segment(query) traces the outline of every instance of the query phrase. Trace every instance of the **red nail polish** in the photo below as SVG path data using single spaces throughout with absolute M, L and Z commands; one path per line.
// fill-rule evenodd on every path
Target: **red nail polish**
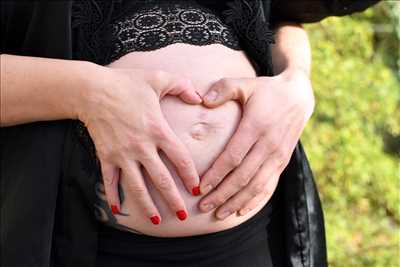
M 200 195 L 200 186 L 196 186 L 192 188 L 192 194 L 195 196 Z
M 160 217 L 156 215 L 155 215 L 151 217 L 150 218 L 151 222 L 156 225 L 160 224 Z
M 111 205 L 111 209 L 113 214 L 114 215 L 119 213 L 119 210 L 117 206 L 115 205 Z
M 186 212 L 184 210 L 180 210 L 176 212 L 177 217 L 181 220 L 185 220 L 187 216 Z

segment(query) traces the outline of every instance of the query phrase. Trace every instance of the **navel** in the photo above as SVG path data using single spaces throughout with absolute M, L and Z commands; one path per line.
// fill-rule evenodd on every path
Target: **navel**
M 201 141 L 206 139 L 210 134 L 213 130 L 213 126 L 208 123 L 203 122 L 199 122 L 194 124 L 190 127 L 189 134 L 193 139 Z

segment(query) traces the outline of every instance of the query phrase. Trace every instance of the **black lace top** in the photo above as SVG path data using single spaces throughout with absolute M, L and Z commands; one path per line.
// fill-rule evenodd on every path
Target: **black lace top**
M 148 51 L 158 49 L 174 43 L 185 43 L 195 45 L 206 45 L 218 43 L 239 51 L 240 49 L 238 38 L 230 27 L 222 22 L 220 18 L 209 9 L 199 4 L 195 1 L 184 1 L 180 0 L 170 1 L 155 0 L 151 1 L 146 1 L 139 9 L 120 17 L 113 21 L 111 25 L 113 38 L 111 57 L 111 62 L 126 54 L 133 51 Z

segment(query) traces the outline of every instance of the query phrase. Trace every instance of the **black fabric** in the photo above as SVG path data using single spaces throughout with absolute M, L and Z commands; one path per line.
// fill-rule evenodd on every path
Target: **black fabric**
M 116 229 L 105 226 L 100 227 L 98 247 L 99 253 L 97 260 L 97 267 L 109 266 L 120 267 L 131 266 L 174 267 L 207 266 L 234 267 L 272 267 L 266 228 L 267 227 L 272 210 L 271 204 L 267 204 L 255 215 L 247 221 L 237 226 L 223 231 L 212 233 L 186 237 L 157 237 L 127 233 Z
M 301 143 L 299 142 L 288 165 L 282 173 L 276 190 L 271 200 L 273 206 L 283 207 L 281 208 L 275 208 L 267 228 L 270 242 L 271 253 L 275 266 L 327 266 L 326 245 L 324 223 L 321 204 L 311 169 Z
M 72 58 L 72 50 L 71 46 L 72 42 L 71 27 L 71 1 L 0 1 L 1 16 L 1 53 L 16 54 L 20 55 L 70 59 Z
M 51 266 L 74 267 L 95 267 L 97 246 L 97 225 L 94 221 L 92 204 L 95 200 L 93 189 L 96 175 L 96 162 L 91 161 L 87 148 L 77 139 L 77 121 L 62 121 L 33 123 L 0 129 L 0 267 L 47 267 Z M 54 58 L 87 60 L 100 64 L 105 62 L 110 55 L 100 49 L 104 30 L 113 14 L 141 1 L 112 0 L 108 1 L 82 0 L 82 10 L 72 10 L 72 1 L 0 1 L 1 26 L 0 53 Z M 326 266 L 326 249 L 323 222 L 323 214 L 311 171 L 305 154 L 299 141 L 285 171 L 281 175 L 278 187 L 272 199 L 280 209 L 272 215 L 267 231 L 274 266 Z M 248 54 L 260 67 L 260 75 L 272 75 L 271 55 L 268 44 L 271 40 L 269 24 L 285 20 L 304 22 L 318 21 L 329 15 L 342 15 L 361 10 L 375 2 L 357 1 L 316 1 L 311 13 L 306 1 L 275 0 L 271 8 L 269 0 L 237 0 L 233 1 L 200 1 L 225 15 L 226 22 L 231 24 L 239 36 L 241 44 Z M 75 26 L 70 24 L 71 12 L 81 13 L 80 19 Z M 290 3 L 301 3 L 294 10 Z M 334 8 L 328 8 L 331 2 L 335 3 Z M 82 171 L 82 166 L 88 169 Z
M 52 247 L 52 234 L 55 222 L 56 198 L 57 198 L 63 158 L 63 148 L 68 122 L 54 122 L 52 123 L 38 123 L 22 125 L 15 127 L 1 128 L 0 199 L 0 266 L 4 267 L 25 266 L 48 266 Z
M 95 266 L 98 236 L 97 235 L 98 222 L 95 217 L 94 202 L 96 198 L 94 188 L 98 177 L 100 177 L 99 169 L 92 168 L 88 170 L 88 166 L 93 166 L 93 159 L 81 142 L 75 132 L 77 121 L 70 121 L 66 133 L 66 138 L 64 142 L 64 148 L 63 159 L 61 169 L 61 179 L 59 182 L 59 188 L 57 202 L 56 219 L 55 228 L 53 231 L 53 245 L 52 249 L 51 266 L 59 267 L 68 266 L 74 267 L 77 266 Z M 40 266 L 48 266 L 46 265 L 37 265 Z

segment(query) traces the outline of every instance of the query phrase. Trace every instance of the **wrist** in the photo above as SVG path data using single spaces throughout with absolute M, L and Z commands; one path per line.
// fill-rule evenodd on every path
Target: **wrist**
M 278 75 L 282 80 L 286 82 L 287 86 L 285 87 L 291 90 L 290 94 L 295 98 L 297 102 L 301 104 L 301 106 L 305 107 L 307 113 L 312 113 L 315 106 L 315 97 L 314 95 L 310 77 L 308 70 L 301 67 L 287 67 L 282 73 Z
M 93 102 L 100 98 L 101 93 L 104 88 L 104 76 L 106 68 L 100 65 L 91 62 L 85 61 L 79 61 L 77 67 L 79 70 L 77 79 L 78 85 L 73 88 L 71 95 L 71 112 L 70 116 L 74 119 L 78 119 L 84 122 L 89 108 Z
M 290 79 L 299 77 L 305 77 L 310 78 L 310 69 L 306 67 L 297 65 L 290 65 L 286 67 L 279 75 L 281 75 Z

